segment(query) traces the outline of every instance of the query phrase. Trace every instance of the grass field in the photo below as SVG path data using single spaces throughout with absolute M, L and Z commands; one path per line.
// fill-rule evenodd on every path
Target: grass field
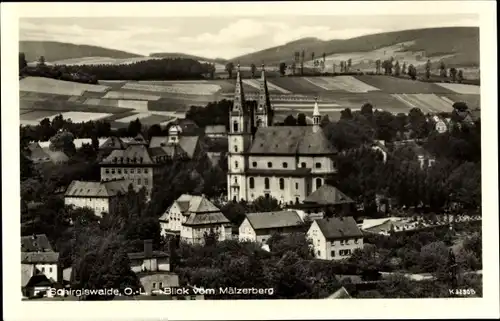
M 84 119 L 106 119 L 117 125 L 139 117 L 149 124 L 167 122 L 173 117 L 183 117 L 190 106 L 203 106 L 212 101 L 234 98 L 235 80 L 165 81 L 138 82 L 134 81 L 102 81 L 100 86 L 70 83 L 57 80 L 31 77 L 21 80 L 20 103 L 20 118 L 23 123 L 33 123 L 60 113 L 77 121 Z M 355 76 L 313 77 L 285 77 L 267 78 L 271 101 L 277 112 L 293 114 L 300 112 L 312 114 L 315 98 L 319 101 L 320 110 L 334 120 L 345 107 L 356 111 L 365 103 L 371 103 L 375 108 L 395 113 L 406 112 L 415 107 L 420 108 L 424 113 L 446 111 L 451 111 L 454 102 L 464 101 L 472 108 L 480 108 L 479 86 L 474 86 L 455 84 L 439 84 L 415 81 L 387 76 Z M 258 79 L 245 79 L 243 84 L 246 100 L 257 100 L 260 83 Z M 67 114 L 73 112 L 77 114 Z

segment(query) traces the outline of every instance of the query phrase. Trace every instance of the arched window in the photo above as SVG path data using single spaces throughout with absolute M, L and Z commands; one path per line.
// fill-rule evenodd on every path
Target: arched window
M 238 164 L 239 165 L 237 160 L 236 162 L 235 160 L 235 168 L 238 168 Z
M 270 189 L 270 187 L 269 178 L 265 178 L 264 182 L 265 184 L 265 189 Z
M 283 168 L 287 168 L 288 166 L 287 162 L 283 162 Z
M 283 190 L 284 190 L 285 186 L 285 183 L 284 178 L 280 178 L 279 181 L 280 189 Z
M 249 179 L 249 188 L 252 189 L 253 189 L 255 185 L 254 179 L 255 178 L 251 177 Z
M 268 164 L 268 168 L 272 168 L 272 162 L 268 162 L 267 166 Z
M 306 163 L 304 162 L 302 162 L 301 165 L 302 168 L 305 168 L 306 167 Z
M 254 161 L 252 164 L 253 167 L 257 167 L 257 162 Z
M 234 145 L 234 152 L 236 152 L 237 154 L 238 150 L 238 146 L 236 145 Z
M 316 181 L 316 189 L 319 189 L 320 188 L 322 184 L 322 180 L 321 178 L 317 178 Z
M 236 176 L 234 179 L 234 183 L 237 184 L 238 182 L 238 180 Z
M 321 163 L 317 162 L 315 165 L 316 168 L 321 168 Z
M 238 123 L 239 122 L 235 121 L 233 123 L 233 132 L 238 132 L 239 128 L 238 130 Z

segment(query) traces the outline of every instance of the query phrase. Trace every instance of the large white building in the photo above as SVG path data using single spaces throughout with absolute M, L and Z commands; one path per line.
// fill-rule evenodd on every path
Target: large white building
M 321 117 L 317 101 L 314 105 L 313 126 L 273 126 L 273 111 L 270 101 L 264 68 L 262 69 L 261 84 L 257 107 L 253 110 L 246 105 L 240 73 L 238 68 L 233 108 L 230 112 L 230 131 L 228 135 L 228 199 L 236 201 L 244 200 L 252 201 L 260 196 L 274 197 L 280 202 L 289 204 L 301 202 L 310 194 L 323 185 L 327 177 L 337 172 L 333 158 L 337 152 L 326 137 L 320 125 Z

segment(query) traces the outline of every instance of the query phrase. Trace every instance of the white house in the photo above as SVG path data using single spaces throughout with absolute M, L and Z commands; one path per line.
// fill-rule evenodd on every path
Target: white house
M 339 218 L 326 218 L 319 220 L 314 220 L 307 233 L 308 238 L 312 241 L 315 255 L 316 258 L 327 260 L 338 260 L 350 257 L 354 250 L 363 248 L 363 234 L 352 217 L 343 217 Z
M 31 275 L 29 275 L 30 279 L 33 275 L 42 274 L 46 276 L 49 281 L 53 282 L 59 282 L 58 272 L 59 266 L 58 262 L 59 258 L 59 252 L 21 252 L 21 263 L 23 267 L 30 271 Z
M 93 210 L 97 216 L 102 216 L 102 213 L 112 213 L 115 209 L 114 207 L 116 203 L 112 202 L 121 195 L 127 193 L 130 181 L 126 180 L 119 180 L 100 182 L 78 181 L 74 180 L 68 187 L 65 193 L 64 199 L 65 205 L 73 205 L 77 207 L 87 207 Z
M 274 233 L 289 234 L 296 232 L 304 232 L 304 223 L 296 211 L 280 211 L 277 212 L 248 213 L 239 228 L 239 241 L 252 241 L 262 243 L 266 243 Z

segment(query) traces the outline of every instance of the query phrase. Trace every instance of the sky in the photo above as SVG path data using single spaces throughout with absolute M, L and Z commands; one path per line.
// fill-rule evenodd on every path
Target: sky
M 381 15 L 361 16 L 286 16 L 190 17 L 139 18 L 135 17 L 55 18 L 21 18 L 19 23 L 20 33 L 20 40 L 36 40 L 55 41 L 98 46 L 144 55 L 157 52 L 185 53 L 210 58 L 219 58 L 230 59 L 245 54 L 280 45 L 305 37 L 314 37 L 324 40 L 345 39 L 369 34 L 409 29 L 455 26 L 479 26 L 478 16 L 473 14 L 454 14 L 452 15 L 397 15 L 385 16 Z

